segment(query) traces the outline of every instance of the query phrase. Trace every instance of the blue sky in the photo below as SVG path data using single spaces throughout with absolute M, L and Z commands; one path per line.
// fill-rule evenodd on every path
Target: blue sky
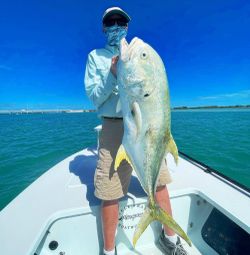
M 171 98 L 171 106 L 223 105 L 250 104 L 250 2 L 242 0 L 207 0 L 147 1 L 143 0 L 125 1 L 94 0 L 90 1 L 68 0 L 19 1 L 15 0 L 1 1 L 0 18 L 0 109 L 20 109 L 24 108 L 35 109 L 70 108 L 74 109 L 93 108 L 84 91 L 83 77 L 88 52 L 95 48 L 103 47 L 105 40 L 101 27 L 101 16 L 106 8 L 119 5 L 129 13 L 132 19 L 127 37 L 129 41 L 136 35 L 153 46 L 163 59 L 168 74 Z

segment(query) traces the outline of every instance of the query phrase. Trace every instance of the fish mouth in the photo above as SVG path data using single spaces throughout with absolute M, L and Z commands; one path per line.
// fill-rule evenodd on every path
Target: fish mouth
M 132 55 L 132 51 L 136 51 L 136 49 L 140 44 L 144 44 L 144 42 L 140 39 L 136 37 L 135 38 L 134 37 L 130 43 L 127 42 L 125 38 L 123 38 L 120 42 L 119 49 L 120 47 L 120 60 L 125 63 L 130 61 Z
M 124 62 L 128 62 L 129 58 L 128 51 L 129 45 L 125 38 L 123 38 L 120 42 L 119 50 L 120 50 L 119 58 L 122 62 L 126 63 Z

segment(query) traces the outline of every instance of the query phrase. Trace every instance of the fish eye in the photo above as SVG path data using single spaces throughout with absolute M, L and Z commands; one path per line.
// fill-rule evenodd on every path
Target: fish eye
M 143 59 L 147 59 L 148 55 L 144 50 L 141 54 L 141 58 Z

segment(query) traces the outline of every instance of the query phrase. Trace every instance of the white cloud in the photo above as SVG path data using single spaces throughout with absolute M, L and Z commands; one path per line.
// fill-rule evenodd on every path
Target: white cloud
M 199 99 L 202 100 L 209 100 L 218 99 L 235 98 L 249 98 L 250 96 L 250 90 L 244 90 L 237 92 L 233 93 L 221 94 L 209 96 L 200 96 Z

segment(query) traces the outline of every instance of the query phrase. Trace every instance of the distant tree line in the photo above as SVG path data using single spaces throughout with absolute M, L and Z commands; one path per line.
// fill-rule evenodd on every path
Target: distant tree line
M 250 108 L 250 105 L 240 105 L 226 106 L 222 106 L 213 105 L 209 106 L 200 106 L 190 107 L 186 106 L 174 107 L 171 109 L 176 110 L 181 110 L 196 109 L 215 109 L 220 108 L 218 109 L 223 108 Z

